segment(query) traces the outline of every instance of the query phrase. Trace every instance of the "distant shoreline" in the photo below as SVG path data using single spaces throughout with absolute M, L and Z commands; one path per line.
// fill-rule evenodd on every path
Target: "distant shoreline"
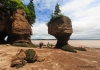
M 100 39 L 69 39 L 72 40 L 100 40 Z M 30 39 L 33 40 L 58 40 L 56 39 Z
M 79 40 L 73 39 L 75 40 L 71 39 L 68 41 L 69 44 L 73 46 L 78 46 L 76 47 L 80 46 L 91 47 L 100 48 L 100 40 L 96 40 L 95 38 L 94 40 L 92 39 L 93 40 L 88 39 L 90 40 L 83 39 L 85 40 L 81 40 L 77 39 Z M 42 43 L 47 44 L 48 42 L 53 44 L 56 45 L 57 41 L 56 39 L 50 40 L 52 39 L 34 39 L 36 40 L 31 40 L 33 43 L 38 44 L 41 42 L 44 42 Z

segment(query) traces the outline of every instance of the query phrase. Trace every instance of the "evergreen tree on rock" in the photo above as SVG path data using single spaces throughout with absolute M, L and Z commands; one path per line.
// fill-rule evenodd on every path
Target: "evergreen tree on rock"
M 55 17 L 59 16 L 60 13 L 61 15 L 61 11 L 59 7 L 59 6 L 58 2 L 55 7 L 54 15 Z
M 36 16 L 35 13 L 34 7 L 33 0 L 30 0 L 30 2 L 27 6 L 27 7 L 29 10 L 30 14 L 26 13 L 27 14 L 26 18 L 27 18 L 29 23 L 32 25 L 34 23 L 35 23 Z
M 52 12 L 50 20 L 46 25 L 48 26 L 49 23 L 54 20 L 63 16 L 64 16 L 61 12 L 60 7 L 59 9 L 59 4 L 57 3 L 55 7 L 55 8 L 54 12 Z

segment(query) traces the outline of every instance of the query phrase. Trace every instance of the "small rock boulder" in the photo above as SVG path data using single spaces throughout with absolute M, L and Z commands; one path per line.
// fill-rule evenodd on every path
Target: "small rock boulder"
M 29 49 L 25 50 L 25 51 L 21 49 L 19 53 L 18 53 L 13 57 L 11 61 L 13 62 L 14 61 L 23 59 L 27 61 L 29 63 L 33 62 L 37 60 L 38 56 L 34 50 L 33 49 Z
M 19 67 L 17 68 L 24 66 L 27 62 L 28 61 L 24 60 L 26 56 L 27 55 L 23 52 L 25 51 L 21 49 L 19 53 L 18 53 L 13 57 L 11 61 L 12 63 L 11 62 L 11 67 Z
M 16 60 L 24 59 L 26 56 L 25 52 L 23 52 L 25 51 L 21 49 L 19 53 L 18 53 L 12 58 L 12 62 Z
M 19 53 L 18 53 L 13 57 L 11 61 L 12 63 L 11 62 L 11 67 L 15 67 L 18 68 L 22 67 L 27 63 L 32 63 L 36 61 L 40 62 L 46 60 L 44 58 L 38 57 L 38 56 L 34 50 L 32 49 L 23 50 L 21 49 Z

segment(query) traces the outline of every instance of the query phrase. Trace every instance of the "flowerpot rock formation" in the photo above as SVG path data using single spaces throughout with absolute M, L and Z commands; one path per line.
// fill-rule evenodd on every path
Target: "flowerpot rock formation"
M 64 17 L 60 17 L 55 19 L 48 23 L 48 32 L 49 34 L 54 36 L 57 40 L 57 42 L 55 48 L 62 48 L 64 46 L 68 45 L 68 40 L 69 40 L 72 33 L 73 33 L 72 24 L 70 18 L 66 16 L 62 16 Z
M 33 45 L 30 39 L 30 35 L 32 34 L 31 25 L 30 25 L 25 17 L 25 13 L 23 9 L 18 9 L 12 13 L 12 16 L 11 13 L 0 10 L 1 14 L 0 12 L 0 44 L 2 44 L 6 43 L 11 44 L 17 46 L 33 46 Z M 5 42 L 5 38 L 7 35 L 7 39 Z

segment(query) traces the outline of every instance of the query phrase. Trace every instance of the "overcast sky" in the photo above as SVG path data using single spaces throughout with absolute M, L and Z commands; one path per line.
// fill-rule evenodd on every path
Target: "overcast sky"
M 48 34 L 48 29 L 46 25 L 47 22 L 49 21 L 51 14 L 55 7 L 55 6 L 57 2 L 60 6 L 61 11 L 64 15 L 69 17 L 71 20 L 72 21 L 73 33 L 70 38 L 73 39 L 100 39 L 100 0 L 33 0 L 35 5 L 36 17 L 37 17 L 36 22 L 33 26 L 32 28 L 33 34 L 31 38 L 34 39 L 54 39 L 54 37 Z M 27 1 L 28 0 L 24 1 L 27 2 Z

